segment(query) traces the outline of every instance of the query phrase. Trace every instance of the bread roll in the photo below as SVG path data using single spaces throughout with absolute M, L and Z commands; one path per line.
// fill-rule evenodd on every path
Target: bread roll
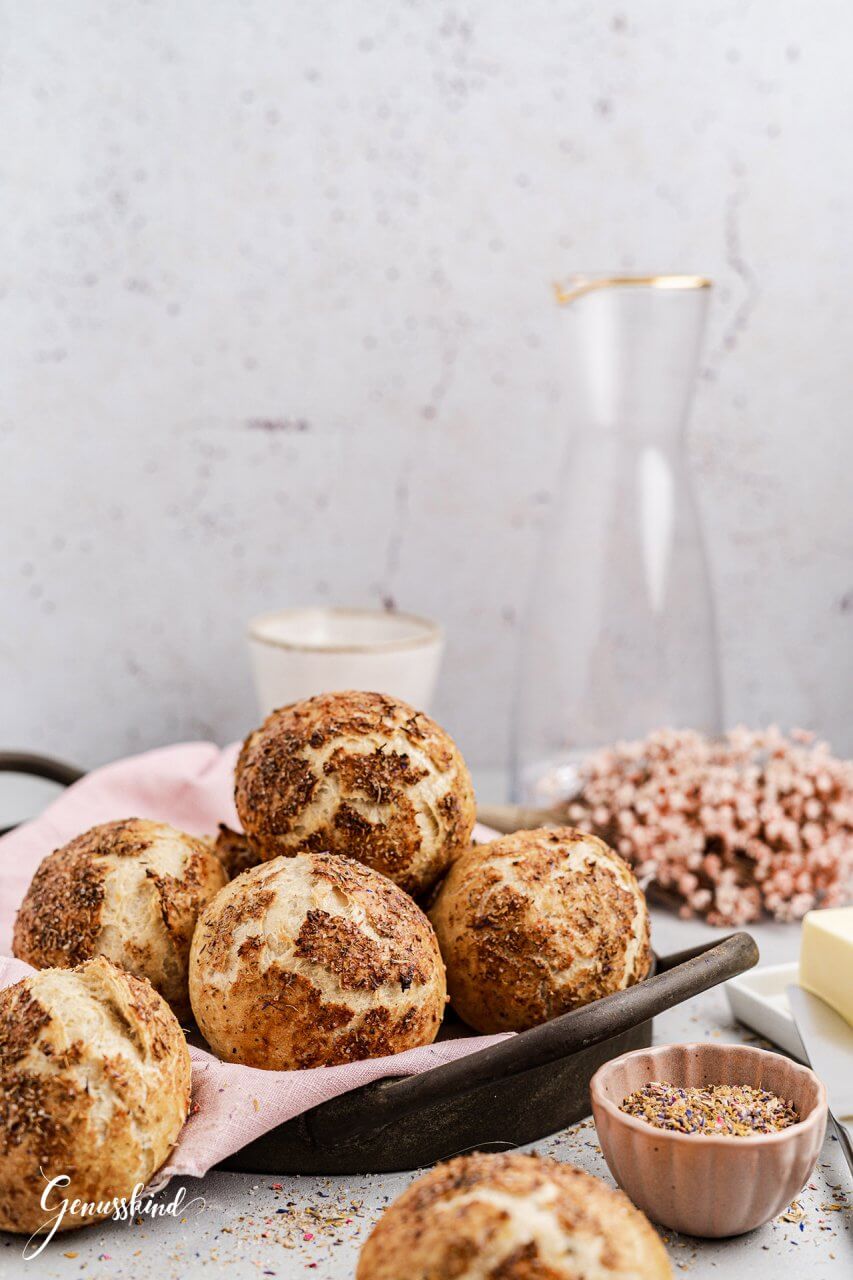
M 667 1280 L 673 1274 L 663 1244 L 645 1216 L 623 1195 L 581 1170 L 549 1159 L 515 1153 L 499 1155 L 474 1154 L 453 1159 L 417 1179 L 384 1213 L 361 1249 L 355 1280 L 545 1280 Z
M 380 694 L 351 691 L 321 695 L 277 710 L 245 742 L 236 768 L 236 806 L 246 834 L 265 858 L 308 850 L 343 854 L 377 869 L 411 893 L 418 894 L 430 887 L 469 841 L 475 819 L 474 796 L 467 768 L 451 738 L 426 715 L 399 701 Z
M 283 1070 L 335 1064 L 395 1053 L 434 1040 L 446 1003 L 444 970 L 433 929 L 413 900 L 381 874 L 354 861 L 332 855 L 307 853 L 270 861 L 244 872 L 223 889 L 200 917 L 191 950 L 189 994 L 200 1030 L 219 1058 L 256 1067 Z
M 601 840 L 567 827 L 519 832 L 471 849 L 454 862 L 429 913 L 445 960 L 450 1001 L 458 1015 L 472 1027 L 484 1033 L 526 1029 L 642 980 L 650 969 L 649 919 L 644 896 L 629 866 Z
M 233 879 L 239 874 L 263 860 L 260 855 L 249 842 L 244 833 L 233 830 L 223 823 L 219 823 L 217 836 L 207 838 L 211 847 L 223 866 L 228 879 Z
M 35 967 L 71 967 L 95 955 L 104 955 L 137 976 L 148 978 L 181 1019 L 190 1014 L 187 986 L 189 948 L 198 913 L 226 882 L 226 874 L 209 844 L 162 823 L 133 818 L 98 825 L 47 856 L 38 868 L 17 915 L 13 943 L 14 955 Z
M 190 1057 L 181 1028 L 166 1004 L 150 985 L 99 956 L 74 969 L 46 969 L 0 992 L 0 1229 L 31 1233 L 44 1228 L 54 1215 L 39 1203 L 49 1179 L 67 1174 L 71 1184 L 54 1190 L 48 1199 L 51 1206 L 77 1198 L 95 1206 L 90 1212 L 65 1216 L 60 1227 L 64 1230 L 111 1215 L 113 1197 L 129 1197 L 135 1185 L 146 1184 L 165 1161 L 188 1114 L 190 1095 Z

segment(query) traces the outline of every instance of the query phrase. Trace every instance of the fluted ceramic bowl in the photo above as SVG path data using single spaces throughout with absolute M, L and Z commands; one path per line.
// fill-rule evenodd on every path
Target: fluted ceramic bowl
M 677 1231 L 701 1237 L 729 1237 L 750 1231 L 773 1219 L 790 1204 L 810 1178 L 823 1142 L 827 1118 L 826 1090 L 812 1071 L 778 1054 L 745 1045 L 696 1043 L 668 1045 L 634 1051 L 605 1063 L 592 1078 L 590 1087 L 594 1117 L 603 1154 L 617 1183 L 650 1218 Z M 745 1137 L 680 1133 L 656 1128 L 619 1110 L 619 1104 L 628 1095 L 654 1081 L 681 1087 L 708 1087 L 717 1084 L 745 1085 L 765 1089 L 792 1103 L 800 1119 L 797 1124 L 775 1133 Z

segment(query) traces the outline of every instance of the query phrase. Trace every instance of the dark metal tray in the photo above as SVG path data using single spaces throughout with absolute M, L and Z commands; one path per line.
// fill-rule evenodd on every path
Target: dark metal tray
M 326 1102 L 266 1133 L 223 1162 L 222 1168 L 266 1174 L 346 1174 L 408 1170 L 472 1149 L 501 1150 L 536 1141 L 590 1114 L 589 1081 L 602 1062 L 652 1042 L 652 1017 L 752 967 L 758 961 L 758 948 L 748 933 L 739 932 L 696 948 L 657 959 L 653 975 L 640 983 L 471 1055 L 415 1076 L 377 1081 Z M 0 753 L 0 771 L 35 772 L 63 783 L 73 781 L 78 771 L 42 758 Z
M 378 1081 L 326 1102 L 267 1133 L 224 1161 L 223 1168 L 262 1173 L 344 1174 L 414 1169 L 471 1149 L 500 1150 L 536 1141 L 590 1114 L 589 1081 L 602 1062 L 633 1049 L 651 1044 L 653 1016 L 753 966 L 758 960 L 758 947 L 747 933 L 736 933 L 716 942 L 657 960 L 657 973 L 641 983 L 471 1055 L 416 1076 Z

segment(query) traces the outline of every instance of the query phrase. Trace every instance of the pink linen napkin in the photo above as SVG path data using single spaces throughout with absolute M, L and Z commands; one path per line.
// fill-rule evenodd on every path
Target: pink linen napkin
M 214 834 L 220 820 L 238 827 L 233 801 L 233 770 L 239 743 L 222 750 L 210 743 L 191 743 L 154 750 L 98 769 L 67 789 L 42 815 L 0 839 L 0 989 L 34 971 L 11 957 L 11 938 L 16 910 L 41 859 L 52 850 L 98 822 L 134 816 L 162 820 L 196 835 Z M 192 1047 L 192 1113 L 169 1160 L 157 1176 L 158 1189 L 173 1175 L 203 1176 L 211 1167 L 270 1129 L 324 1101 L 383 1077 L 414 1075 L 505 1040 L 505 1034 L 450 1039 L 395 1055 L 339 1066 L 287 1072 L 265 1071 L 220 1061 L 205 1050 Z

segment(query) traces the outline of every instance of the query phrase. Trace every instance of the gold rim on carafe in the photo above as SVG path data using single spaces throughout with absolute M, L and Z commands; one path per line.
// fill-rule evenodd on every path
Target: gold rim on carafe
M 681 290 L 710 288 L 713 282 L 708 278 L 700 275 L 670 274 L 668 275 L 627 275 L 603 277 L 577 277 L 577 282 L 569 287 L 565 287 L 557 282 L 554 286 L 556 300 L 559 305 L 565 305 L 588 293 L 606 288 L 639 286 L 663 289 Z

